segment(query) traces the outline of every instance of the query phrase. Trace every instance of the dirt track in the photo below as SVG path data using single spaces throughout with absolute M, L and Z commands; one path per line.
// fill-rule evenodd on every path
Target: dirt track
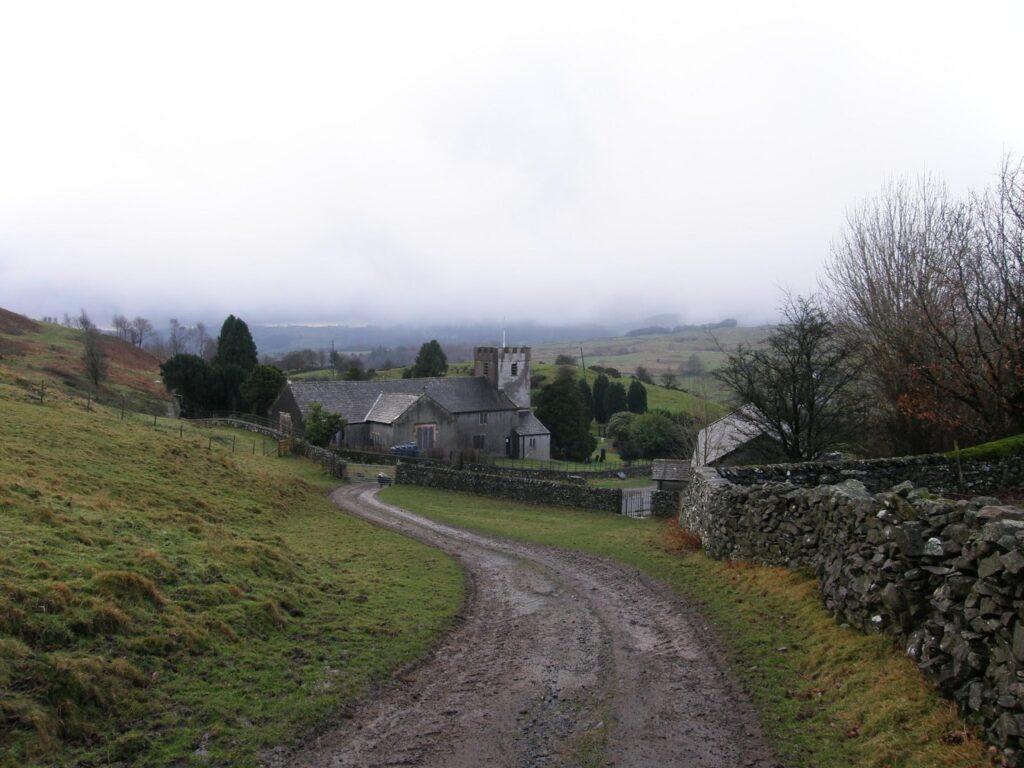
M 373 486 L 359 485 L 336 490 L 332 500 L 348 512 L 433 545 L 456 556 L 469 575 L 471 589 L 463 621 L 420 668 L 391 684 L 337 725 L 288 755 L 278 753 L 270 764 L 309 768 L 352 766 L 443 766 L 454 768 L 584 765 L 629 766 L 688 766 L 767 768 L 777 764 L 765 743 L 750 705 L 727 674 L 699 616 L 670 591 L 630 570 L 597 557 L 473 534 L 436 523 L 376 501 Z

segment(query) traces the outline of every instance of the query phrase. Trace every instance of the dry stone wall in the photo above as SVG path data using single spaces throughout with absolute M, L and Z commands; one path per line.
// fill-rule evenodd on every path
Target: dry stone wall
M 1024 732 L 1024 511 L 985 497 L 957 501 L 940 498 L 907 482 L 874 494 L 860 480 L 847 480 L 834 485 L 808 488 L 788 483 L 767 483 L 745 486 L 728 481 L 711 468 L 695 470 L 679 523 L 699 534 L 707 552 L 712 556 L 809 569 L 818 577 L 825 606 L 841 621 L 867 632 L 888 632 L 896 637 L 909 655 L 963 711 L 983 727 L 992 743 L 999 745 L 1012 765 L 1022 766 L 1021 743 Z
M 869 491 L 879 492 L 905 481 L 938 493 L 974 494 L 1018 485 L 1024 477 L 1024 455 L 1014 455 L 992 460 L 963 460 L 959 462 L 940 454 L 827 462 L 810 462 L 754 466 L 721 467 L 717 470 L 722 477 L 744 485 L 771 482 L 784 482 L 806 487 L 834 484 L 851 479 L 861 481 Z
M 652 502 L 652 515 L 656 517 L 674 517 L 679 514 L 682 494 L 678 491 L 653 491 L 651 496 Z
M 455 470 L 401 463 L 396 467 L 396 483 L 462 491 L 533 504 L 549 504 L 620 513 L 622 505 L 622 493 L 620 489 L 599 488 L 591 486 L 489 474 L 464 470 Z

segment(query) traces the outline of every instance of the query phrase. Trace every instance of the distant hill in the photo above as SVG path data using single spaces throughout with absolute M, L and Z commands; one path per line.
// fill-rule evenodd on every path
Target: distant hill
M 49 323 L 40 322 L 0 308 L 0 369 L 22 385 L 35 387 L 45 380 L 47 386 L 59 386 L 69 393 L 78 393 L 84 398 L 88 394 L 108 402 L 120 402 L 122 398 L 135 410 L 157 413 L 165 413 L 169 397 L 160 379 L 159 360 L 148 352 L 112 336 L 103 336 L 101 341 L 108 364 L 107 375 L 98 392 L 94 394 L 83 364 L 83 333 L 79 330 Z
M 646 336 L 651 335 L 666 334 L 672 332 L 669 328 L 662 326 L 648 326 L 628 331 L 624 336 L 629 337 Z
M 320 326 L 296 325 L 250 325 L 250 330 L 261 355 L 275 356 L 293 350 L 306 348 L 319 349 L 334 347 L 337 351 L 364 352 L 380 347 L 418 346 L 427 341 L 435 338 L 444 345 L 481 345 L 500 344 L 503 332 L 508 345 L 531 345 L 561 339 L 590 339 L 614 336 L 617 332 L 614 327 L 601 324 L 584 324 L 559 326 L 527 323 L 511 323 L 503 326 L 499 323 L 488 323 L 455 325 L 438 323 L 434 324 L 386 326 L 367 325 L 359 326 L 334 325 Z

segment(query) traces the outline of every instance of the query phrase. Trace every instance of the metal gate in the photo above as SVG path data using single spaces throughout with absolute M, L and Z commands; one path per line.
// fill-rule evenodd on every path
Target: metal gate
M 646 518 L 651 516 L 652 512 L 652 497 L 653 491 L 650 489 L 624 489 L 622 492 L 622 503 L 621 514 L 628 517 L 635 518 Z

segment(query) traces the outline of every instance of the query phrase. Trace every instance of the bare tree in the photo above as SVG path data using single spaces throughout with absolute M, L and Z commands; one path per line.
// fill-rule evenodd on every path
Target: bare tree
M 87 330 L 95 327 L 85 309 L 81 309 L 79 315 L 73 320 L 73 326 L 81 330 Z
M 1024 430 L 1024 347 L 1022 343 L 1024 207 L 1024 169 L 1006 158 L 995 188 L 962 200 L 952 197 L 944 184 L 932 178 L 890 184 L 879 197 L 862 204 L 849 215 L 846 230 L 835 243 L 827 271 L 833 307 L 866 342 L 865 365 L 886 407 L 886 420 L 896 441 L 916 450 L 946 447 L 955 434 L 966 434 L 982 440 Z
M 107 357 L 103 344 L 103 335 L 91 320 L 83 308 L 76 322 L 83 333 L 83 363 L 87 376 L 97 390 L 102 380 L 106 377 L 107 369 Z
M 131 323 L 131 341 L 141 348 L 153 332 L 153 326 L 149 320 L 138 315 Z
M 187 352 L 189 341 L 189 333 L 187 328 L 181 324 L 174 318 L 169 319 L 169 327 L 167 339 L 167 345 L 170 357 Z
M 211 362 L 216 354 L 217 346 L 217 340 L 209 334 L 203 322 L 197 322 L 194 328 L 193 333 L 196 349 L 196 354 L 201 357 L 207 362 Z
M 749 425 L 750 433 L 762 432 L 771 437 L 784 458 L 796 460 L 810 460 L 836 448 L 849 446 L 857 440 L 867 411 L 867 399 L 861 385 L 856 342 L 832 322 L 815 300 L 797 297 L 786 301 L 783 321 L 758 349 L 740 346 L 713 375 L 732 390 L 738 405 L 745 406 L 735 414 Z
M 112 324 L 117 338 L 127 341 L 130 341 L 131 323 L 124 315 L 119 314 L 115 314 L 112 319 Z

